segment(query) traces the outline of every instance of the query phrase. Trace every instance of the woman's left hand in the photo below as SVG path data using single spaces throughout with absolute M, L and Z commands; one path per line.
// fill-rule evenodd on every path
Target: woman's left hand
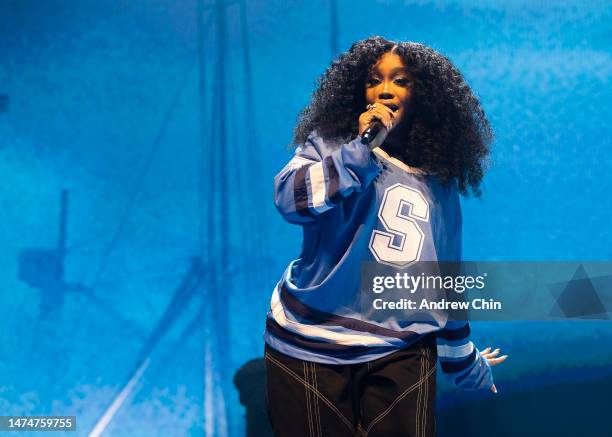
M 481 356 L 487 361 L 490 366 L 494 366 L 500 364 L 505 361 L 508 357 L 508 355 L 505 355 L 498 357 L 501 349 L 497 348 L 491 352 L 491 347 L 487 347 L 487 348 L 480 352 Z M 496 393 L 498 392 L 494 383 L 491 387 L 491 392 Z

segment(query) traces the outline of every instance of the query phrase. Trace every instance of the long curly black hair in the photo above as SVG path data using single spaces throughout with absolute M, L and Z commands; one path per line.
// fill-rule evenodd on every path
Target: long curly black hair
M 465 81 L 462 75 L 449 59 L 427 46 L 412 42 L 391 42 L 377 35 L 355 43 L 332 64 L 319 79 L 310 102 L 302 111 L 294 131 L 294 145 L 303 144 L 311 132 L 316 130 L 323 139 L 333 141 L 347 141 L 358 136 L 358 118 L 366 106 L 365 87 L 370 69 L 384 53 L 391 51 L 399 55 L 414 79 L 413 85 L 412 116 L 405 150 L 394 154 L 401 160 L 438 176 L 442 183 L 447 184 L 454 178 L 461 194 L 480 196 L 480 187 L 493 138 L 493 132 L 479 101 Z

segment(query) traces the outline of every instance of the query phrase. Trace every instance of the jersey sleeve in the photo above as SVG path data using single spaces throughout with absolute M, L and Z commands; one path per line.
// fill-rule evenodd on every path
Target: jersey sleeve
M 340 146 L 330 147 L 319 136 L 311 135 L 304 144 L 297 148 L 294 156 L 284 168 L 275 176 L 274 183 L 275 205 L 283 217 L 290 223 L 303 224 L 315 221 L 318 216 L 337 205 L 343 199 L 355 192 L 360 192 L 368 186 L 381 170 L 381 165 L 366 145 L 361 144 L 360 137 Z
M 470 340 L 470 327 L 469 322 L 465 321 L 448 322 L 446 327 L 437 333 L 437 346 L 438 356 L 443 372 L 451 376 L 456 386 L 462 389 L 467 390 L 489 389 L 494 383 L 490 366 L 486 360 L 480 354 L 478 350 Z

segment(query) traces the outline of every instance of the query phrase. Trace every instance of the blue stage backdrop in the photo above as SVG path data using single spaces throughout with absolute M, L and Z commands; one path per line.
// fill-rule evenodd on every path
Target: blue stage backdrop
M 248 362 L 262 357 L 264 321 L 272 289 L 288 263 L 300 253 L 301 230 L 283 221 L 273 206 L 272 179 L 291 156 L 289 145 L 297 114 L 307 103 L 317 78 L 335 57 L 355 41 L 373 35 L 425 43 L 447 55 L 458 66 L 480 98 L 497 134 L 481 200 L 464 200 L 464 257 L 473 260 L 612 260 L 612 176 L 610 104 L 612 4 L 608 1 L 413 1 L 285 0 L 245 1 L 104 0 L 50 2 L 11 0 L 0 2 L 0 200 L 3 206 L 0 218 L 0 415 L 77 415 L 77 435 L 158 436 L 241 436 L 247 424 L 244 404 L 257 401 L 263 375 L 260 361 Z M 515 431 L 528 424 L 533 432 L 553 431 L 560 435 L 600 435 L 610 428 L 609 399 L 601 395 L 603 387 L 612 387 L 612 324 L 608 322 L 473 323 L 476 346 L 499 345 L 511 358 L 494 371 L 500 394 L 495 402 L 475 394 L 454 392 L 441 378 L 438 396 L 440 435 L 462 435 L 450 420 L 462 420 L 464 435 L 529 435 Z

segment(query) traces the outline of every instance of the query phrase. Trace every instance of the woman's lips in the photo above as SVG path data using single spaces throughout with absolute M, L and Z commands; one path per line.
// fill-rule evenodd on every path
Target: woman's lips
M 399 106 L 391 103 L 383 103 L 383 105 L 388 107 L 390 109 L 395 112 L 396 111 L 399 109 Z

